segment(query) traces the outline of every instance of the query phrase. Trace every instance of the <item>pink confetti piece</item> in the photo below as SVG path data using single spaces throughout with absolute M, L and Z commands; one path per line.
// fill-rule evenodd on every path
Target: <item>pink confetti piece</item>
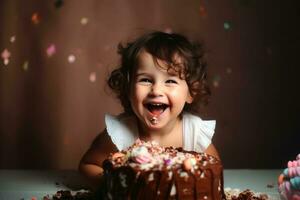
M 4 65 L 8 65 L 10 60 L 9 59 L 11 55 L 11 53 L 6 49 L 5 48 L 1 54 L 2 60 L 3 58 Z
M 32 14 L 31 19 L 32 23 L 36 25 L 40 23 L 40 17 L 38 13 L 36 12 Z
M 76 57 L 72 54 L 71 53 L 68 57 L 68 62 L 70 63 L 74 63 L 76 59 Z
M 89 78 L 90 82 L 95 82 L 96 80 L 96 74 L 97 73 L 94 72 L 90 73 L 90 74 Z
M 56 52 L 56 46 L 53 44 L 52 44 L 48 46 L 46 50 L 47 56 L 49 57 L 53 56 Z

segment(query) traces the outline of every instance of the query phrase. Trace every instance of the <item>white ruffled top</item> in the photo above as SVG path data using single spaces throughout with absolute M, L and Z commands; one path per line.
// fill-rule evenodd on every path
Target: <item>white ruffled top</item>
M 216 120 L 203 120 L 199 117 L 188 113 L 183 113 L 183 149 L 189 151 L 204 152 L 211 143 L 212 138 L 214 134 L 215 130 Z M 137 121 L 135 116 L 130 116 L 123 114 L 116 116 L 111 115 L 107 114 L 105 117 L 105 122 L 107 131 L 112 141 L 116 146 L 119 151 L 123 150 L 132 145 L 138 137 L 138 132 Z

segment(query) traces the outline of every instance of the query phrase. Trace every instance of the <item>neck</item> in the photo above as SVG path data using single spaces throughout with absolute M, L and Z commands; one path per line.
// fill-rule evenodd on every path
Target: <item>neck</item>
M 148 128 L 143 125 L 142 126 L 139 122 L 139 134 L 141 139 L 146 141 L 153 140 L 157 141 L 160 144 L 166 143 L 166 139 L 167 140 L 171 138 L 174 140 L 176 138 L 182 138 L 177 136 L 183 135 L 182 134 L 182 120 L 179 116 L 177 119 L 173 121 L 168 124 L 163 128 L 159 129 L 146 129 Z

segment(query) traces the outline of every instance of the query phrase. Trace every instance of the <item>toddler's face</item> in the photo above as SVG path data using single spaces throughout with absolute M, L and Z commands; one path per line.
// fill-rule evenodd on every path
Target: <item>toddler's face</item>
M 185 80 L 179 78 L 179 74 L 171 71 L 167 72 L 167 66 L 165 62 L 161 60 L 155 61 L 151 55 L 145 51 L 142 51 L 138 58 L 137 67 L 134 75 L 130 91 L 130 98 L 132 109 L 139 119 L 140 122 L 143 127 L 150 130 L 155 130 L 174 125 L 183 109 L 185 103 L 191 103 L 193 99 L 190 94 L 188 86 Z M 177 61 L 181 61 L 179 57 Z M 155 123 L 153 120 L 155 118 Z

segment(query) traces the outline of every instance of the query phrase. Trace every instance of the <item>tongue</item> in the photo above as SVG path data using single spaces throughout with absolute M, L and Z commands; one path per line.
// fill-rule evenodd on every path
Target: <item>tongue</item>
M 161 114 L 164 110 L 161 108 L 154 108 L 149 111 L 155 116 L 157 116 Z

